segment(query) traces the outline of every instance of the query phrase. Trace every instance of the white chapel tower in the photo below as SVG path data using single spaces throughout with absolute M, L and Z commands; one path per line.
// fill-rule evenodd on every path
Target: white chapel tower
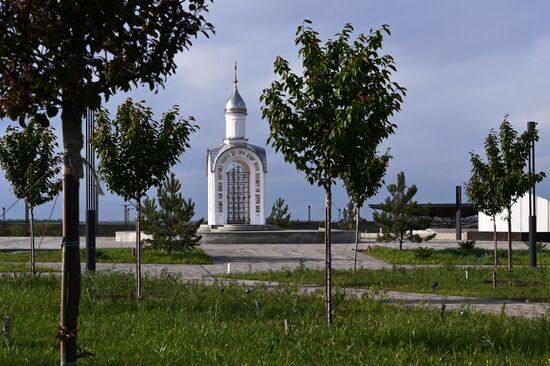
M 264 148 L 248 143 L 246 136 L 246 125 L 247 107 L 237 88 L 237 67 L 235 63 L 235 70 L 234 89 L 224 108 L 225 120 L 225 138 L 223 143 L 207 150 L 208 200 L 208 225 L 213 226 L 232 224 L 265 225 L 264 205 L 265 177 L 267 172 L 266 155 Z

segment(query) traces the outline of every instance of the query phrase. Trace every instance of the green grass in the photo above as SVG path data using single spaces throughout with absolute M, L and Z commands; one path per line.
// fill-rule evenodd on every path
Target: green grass
M 30 272 L 30 263 L 16 262 L 9 262 L 5 263 L 0 263 L 0 273 L 4 273 L 13 272 L 15 273 L 20 272 Z M 57 269 L 43 266 L 36 266 L 35 270 L 38 272 L 57 272 Z
M 355 275 L 349 270 L 335 270 L 333 276 L 335 285 L 343 287 L 370 288 L 374 290 L 394 290 L 410 292 L 433 293 L 444 295 L 457 295 L 477 297 L 550 302 L 550 268 L 543 268 L 533 269 L 524 267 L 515 269 L 510 277 L 506 269 L 500 269 L 497 273 L 497 289 L 492 288 L 492 269 L 476 267 L 462 268 L 447 266 L 441 267 L 426 267 L 407 269 L 402 268 L 394 269 L 372 270 L 361 269 L 357 271 Z M 230 278 L 242 278 L 269 281 L 312 284 L 322 285 L 324 281 L 324 271 L 301 269 L 293 271 L 276 271 L 246 274 L 231 274 Z M 435 291 L 431 288 L 436 281 L 438 285 Z M 465 273 L 466 269 L 469 274 L 469 280 L 466 280 Z M 226 277 L 230 275 L 222 275 Z
M 160 250 L 149 248 L 142 250 L 142 263 L 175 264 L 211 264 L 211 260 L 201 248 L 194 248 L 190 250 L 174 252 L 170 255 Z M 135 262 L 132 248 L 107 248 L 103 249 L 98 249 L 96 253 L 96 261 L 99 263 L 131 263 Z M 27 262 L 31 259 L 29 251 L 0 251 L 0 262 Z M 39 250 L 36 254 L 36 262 L 61 262 L 61 250 Z M 81 249 L 81 260 L 85 260 L 85 251 Z
M 414 249 L 401 250 L 380 246 L 372 246 L 362 253 L 393 264 L 432 264 L 455 265 L 490 265 L 494 264 L 494 251 L 485 249 L 475 248 L 471 250 L 466 250 L 457 248 L 438 250 L 433 250 L 430 257 L 422 259 L 415 257 L 414 253 Z M 513 250 L 513 265 L 529 265 L 529 254 L 528 250 Z M 537 253 L 538 265 L 550 265 L 550 250 L 544 250 Z M 498 252 L 499 263 L 506 265 L 508 261 L 507 258 L 507 250 L 499 249 Z
M 79 365 L 344 365 L 356 364 L 377 365 L 529 365 L 548 365 L 550 356 L 550 321 L 547 317 L 532 320 L 482 315 L 465 308 L 463 313 L 449 311 L 442 320 L 437 310 L 426 307 L 409 308 L 373 301 L 369 299 L 355 300 L 347 298 L 340 292 L 335 293 L 335 325 L 326 327 L 324 315 L 324 302 L 321 294 L 298 295 L 293 287 L 285 286 L 270 291 L 259 288 L 247 292 L 235 285 L 228 285 L 224 288 L 182 283 L 173 277 L 149 278 L 144 281 L 144 299 L 138 302 L 132 298 L 133 280 L 131 276 L 118 274 L 100 275 L 83 278 L 78 335 L 80 348 L 96 356 L 79 359 Z M 0 345 L 0 365 L 52 365 L 58 363 L 58 348 L 54 336 L 57 331 L 59 307 L 59 277 L 31 277 L 3 278 L 0 282 L 0 312 L 13 318 L 10 348 Z M 289 331 L 284 330 L 283 319 L 289 319 Z

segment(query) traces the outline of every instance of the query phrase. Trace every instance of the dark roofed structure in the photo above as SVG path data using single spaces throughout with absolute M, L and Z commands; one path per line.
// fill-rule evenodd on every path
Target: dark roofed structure
M 428 214 L 432 219 L 432 226 L 439 227 L 452 227 L 456 225 L 456 203 L 424 203 L 422 204 L 417 204 L 421 207 L 428 207 Z M 462 203 L 461 210 L 462 223 L 467 225 L 476 224 L 478 212 L 471 203 Z M 380 210 L 380 204 L 369 204 L 369 207 L 374 210 Z

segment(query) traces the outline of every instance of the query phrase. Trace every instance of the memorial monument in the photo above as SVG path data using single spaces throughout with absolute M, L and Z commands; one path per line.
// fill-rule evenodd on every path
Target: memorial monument
M 246 137 L 246 127 L 247 107 L 238 90 L 237 82 L 237 67 L 235 63 L 235 73 L 233 93 L 229 98 L 224 108 L 225 122 L 225 138 L 222 144 L 207 150 L 208 202 L 208 225 L 212 227 L 222 225 L 265 225 L 264 201 L 265 191 L 265 178 L 267 171 L 267 165 L 265 149 L 249 143 Z
M 224 111 L 225 119 L 225 137 L 222 143 L 207 150 L 206 159 L 206 171 L 208 179 L 208 223 L 201 225 L 198 233 L 202 236 L 201 244 L 281 244 L 324 243 L 324 233 L 319 230 L 283 230 L 273 225 L 266 224 L 265 205 L 265 193 L 267 164 L 265 148 L 249 143 L 246 134 L 247 107 L 238 90 L 237 71 L 236 63 L 233 92 L 225 105 Z M 343 232 L 333 231 L 333 242 L 337 243 L 352 242 L 354 232 Z

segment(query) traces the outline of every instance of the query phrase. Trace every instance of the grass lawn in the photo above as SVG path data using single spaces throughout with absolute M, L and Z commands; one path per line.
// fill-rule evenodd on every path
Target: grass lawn
M 0 263 L 0 273 L 5 272 L 3 273 L 14 272 L 30 272 L 30 263 L 16 262 L 8 262 L 6 263 Z M 54 272 L 58 271 L 57 269 L 43 266 L 36 265 L 36 272 Z
M 427 267 L 408 269 L 401 268 L 397 269 L 371 270 L 362 269 L 357 271 L 355 275 L 349 270 L 334 270 L 334 284 L 341 287 L 370 288 L 374 290 L 393 290 L 426 293 L 435 293 L 445 295 L 459 295 L 477 297 L 550 302 L 550 268 L 543 268 L 533 269 L 525 267 L 517 267 L 510 277 L 506 269 L 502 268 L 497 272 L 497 289 L 492 288 L 492 269 L 479 267 L 461 268 L 449 266 L 441 267 Z M 293 271 L 278 271 L 244 274 L 223 275 L 223 277 L 240 278 L 293 283 L 324 284 L 324 271 L 301 269 Z M 433 283 L 438 283 L 435 292 L 432 288 Z M 469 272 L 469 280 L 466 280 L 465 271 Z
M 434 264 L 457 265 L 490 265 L 494 264 L 494 251 L 485 249 L 476 248 L 469 250 L 454 248 L 439 250 L 433 250 L 431 256 L 424 258 L 416 258 L 414 249 L 400 250 L 381 246 L 371 245 L 369 250 L 368 248 L 362 253 L 393 264 Z M 525 250 L 513 250 L 513 265 L 529 265 L 529 253 L 527 249 Z M 550 265 L 550 250 L 544 250 L 537 253 L 538 265 Z M 500 249 L 497 251 L 499 260 L 502 265 L 507 265 L 507 250 Z M 423 246 L 419 243 L 419 247 Z
M 177 264 L 210 264 L 211 261 L 201 248 L 194 248 L 190 250 L 174 252 L 170 255 L 160 250 L 149 248 L 142 249 L 142 263 Z M 135 262 L 132 248 L 106 248 L 96 250 L 96 259 L 98 263 L 131 263 Z M 5 262 L 30 262 L 30 251 L 0 251 L 0 263 Z M 57 250 L 40 250 L 36 252 L 36 262 L 61 262 L 61 249 Z M 81 249 L 81 260 L 85 260 L 85 251 Z
M 409 308 L 368 300 L 352 300 L 338 293 L 335 297 L 335 325 L 326 327 L 324 313 L 324 302 L 321 294 L 300 295 L 289 285 L 270 291 L 259 288 L 247 292 L 235 285 L 228 285 L 224 288 L 184 283 L 172 277 L 148 278 L 144 281 L 144 299 L 138 302 L 132 298 L 133 278 L 122 274 L 83 276 L 78 336 L 81 349 L 96 355 L 79 359 L 79 365 L 340 365 L 356 364 L 377 365 L 504 365 L 547 365 L 550 361 L 550 320 L 546 318 L 531 320 L 479 314 L 466 309 L 463 314 L 449 311 L 443 320 L 437 311 L 426 307 Z M 52 365 L 58 363 L 58 347 L 54 338 L 58 325 L 59 301 L 59 278 L 55 276 L 34 278 L 21 277 L 0 280 L 0 306 L 3 315 L 12 316 L 12 335 L 9 347 L 0 345 L 0 365 Z M 287 332 L 284 327 L 284 319 L 288 319 L 290 325 Z

